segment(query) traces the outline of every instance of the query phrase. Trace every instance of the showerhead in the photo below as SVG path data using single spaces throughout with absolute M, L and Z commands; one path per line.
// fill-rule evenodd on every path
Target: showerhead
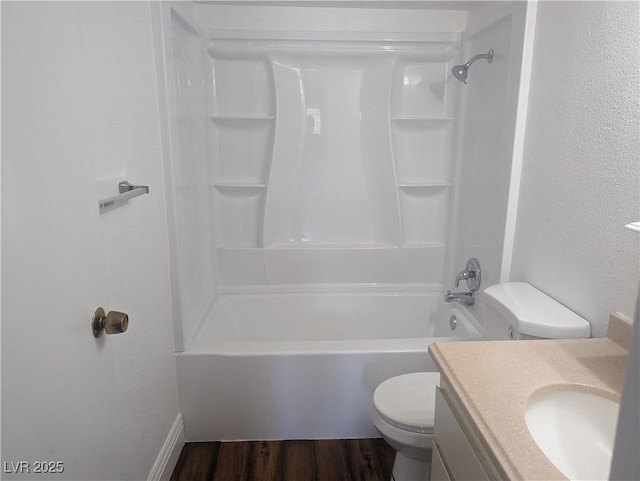
M 466 65 L 456 65 L 456 66 L 452 68 L 452 72 L 455 77 L 459 80 L 466 84 L 466 80 L 468 75 L 468 66 Z
M 494 52 L 491 48 L 487 54 L 480 54 L 475 56 L 469 60 L 466 64 L 462 65 L 457 65 L 453 67 L 451 71 L 456 78 L 466 84 L 468 74 L 468 70 L 471 64 L 476 60 L 480 58 L 486 58 L 489 64 L 493 61 Z

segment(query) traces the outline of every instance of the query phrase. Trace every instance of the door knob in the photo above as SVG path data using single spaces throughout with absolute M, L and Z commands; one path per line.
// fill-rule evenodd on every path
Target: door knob
M 92 329 L 94 337 L 99 338 L 104 331 L 108 334 L 115 334 L 124 332 L 127 330 L 129 321 L 128 314 L 116 311 L 110 311 L 106 316 L 103 307 L 98 307 L 95 311 L 92 318 Z

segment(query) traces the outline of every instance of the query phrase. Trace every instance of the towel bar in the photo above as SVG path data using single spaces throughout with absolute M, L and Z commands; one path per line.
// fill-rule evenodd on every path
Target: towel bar
M 101 214 L 106 210 L 109 210 L 123 204 L 133 198 L 149 193 L 149 187 L 141 185 L 134 185 L 125 180 L 118 183 L 119 194 L 99 201 L 99 210 Z

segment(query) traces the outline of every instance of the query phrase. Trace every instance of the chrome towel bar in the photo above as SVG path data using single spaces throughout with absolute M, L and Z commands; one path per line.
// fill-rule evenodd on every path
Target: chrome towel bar
M 101 214 L 106 211 L 116 207 L 124 203 L 133 198 L 149 193 L 149 186 L 138 185 L 134 185 L 125 180 L 118 183 L 119 194 L 99 201 L 99 210 Z

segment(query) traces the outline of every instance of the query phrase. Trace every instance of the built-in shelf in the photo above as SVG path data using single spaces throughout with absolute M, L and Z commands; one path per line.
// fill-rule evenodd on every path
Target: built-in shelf
M 429 248 L 427 249 L 441 248 L 445 248 L 446 244 L 442 242 L 420 242 L 408 241 L 403 244 L 400 248 L 409 249 L 422 249 Z
M 426 116 L 408 115 L 409 116 L 398 115 L 394 115 L 390 118 L 395 122 L 439 122 L 443 123 L 452 121 L 455 119 L 451 117 Z
M 295 242 L 283 244 L 265 245 L 265 249 L 283 250 L 298 249 L 332 249 L 345 250 L 356 249 L 360 250 L 365 249 L 365 250 L 372 249 L 396 249 L 400 246 L 390 243 L 351 243 L 347 244 L 341 243 L 321 243 L 309 241 L 310 242 Z
M 446 244 L 439 242 L 411 242 L 406 242 L 401 245 L 389 244 L 339 244 L 317 243 L 297 243 L 257 246 L 256 244 L 250 243 L 226 243 L 218 244 L 216 248 L 229 250 L 254 250 L 258 249 L 273 250 L 313 250 L 317 251 L 322 250 L 338 250 L 342 251 L 347 250 L 378 250 L 417 249 L 424 249 L 445 248 Z
M 258 247 L 254 244 L 241 242 L 231 244 L 225 243 L 215 246 L 220 249 L 237 249 L 241 250 L 254 249 L 281 250 L 305 250 L 309 249 L 316 250 L 349 250 L 354 249 L 359 250 L 394 249 L 421 249 L 444 248 L 446 244 L 439 242 L 406 242 L 401 245 L 389 244 L 379 243 L 381 244 L 340 244 L 318 243 L 298 243 L 267 245 Z
M 260 189 L 264 189 L 268 186 L 262 183 L 258 184 L 252 183 L 246 183 L 224 182 L 215 182 L 211 185 L 218 189 L 240 189 L 238 190 L 247 189 L 254 189 L 258 190 Z
M 275 120 L 275 115 L 262 115 L 258 114 L 254 115 L 247 115 L 225 114 L 217 114 L 210 116 L 210 120 L 214 122 L 236 122 L 240 121 L 255 122 L 260 122 L 271 121 Z
M 216 249 L 223 250 L 230 250 L 234 251 L 238 250 L 243 251 L 258 251 L 262 252 L 263 248 L 262 246 L 250 243 L 237 243 L 231 244 L 227 243 L 224 243 L 216 245 Z
M 429 189 L 433 189 L 446 188 L 450 186 L 450 184 L 445 182 L 427 182 L 423 183 L 402 183 L 398 184 L 398 188 L 405 190 L 414 190 Z

